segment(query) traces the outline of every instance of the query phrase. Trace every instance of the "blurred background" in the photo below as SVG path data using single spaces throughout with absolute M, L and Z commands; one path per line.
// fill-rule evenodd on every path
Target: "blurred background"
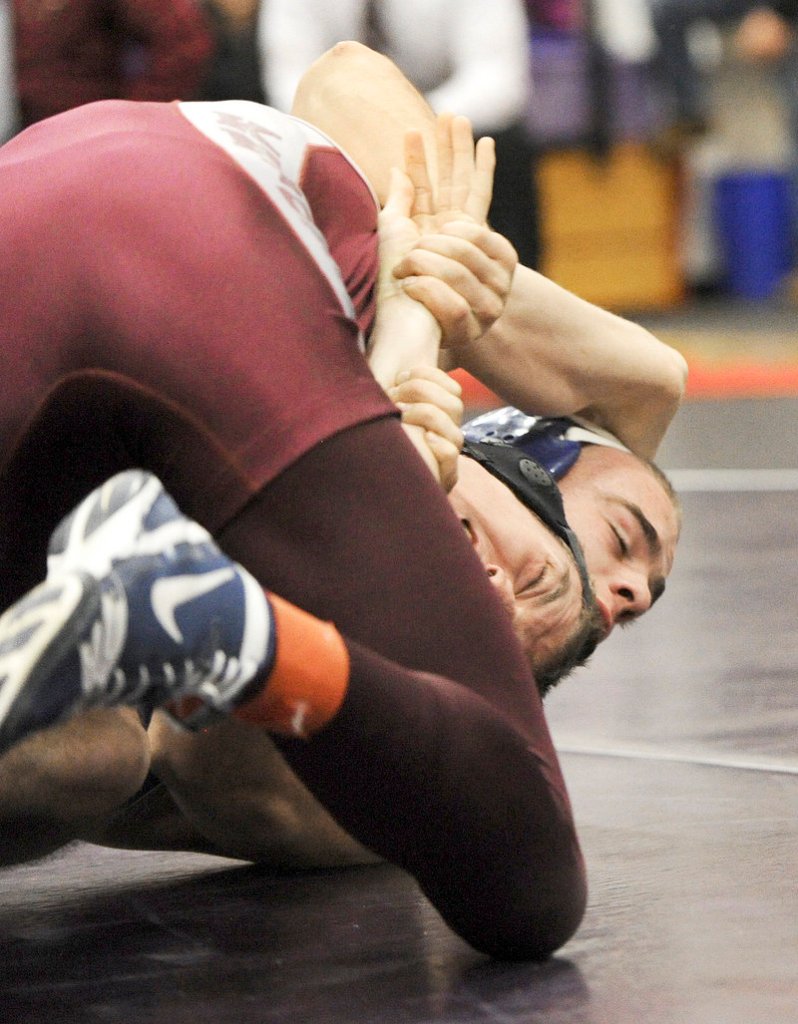
M 684 352 L 691 364 L 690 396 L 792 394 L 798 384 L 798 334 L 792 325 L 798 296 L 798 1 L 700 0 L 316 0 L 0 0 L 0 138 L 7 139 L 28 125 L 69 106 L 111 96 L 145 99 L 254 99 L 286 108 L 302 68 L 340 38 L 359 38 L 393 57 L 437 109 L 452 109 L 470 115 L 478 133 L 495 135 L 500 162 L 491 222 L 512 240 L 524 261 L 588 300 L 640 320 Z M 492 397 L 466 379 L 467 397 L 473 406 L 492 405 Z

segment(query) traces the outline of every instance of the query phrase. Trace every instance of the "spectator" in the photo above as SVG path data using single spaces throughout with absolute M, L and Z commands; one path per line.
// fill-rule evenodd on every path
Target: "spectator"
M 114 0 L 100 5 L 92 0 L 63 0 L 47 3 L 36 0 L 13 0 L 14 34 L 17 86 L 23 127 L 57 113 L 99 99 L 171 100 L 195 98 L 211 55 L 212 39 L 204 15 L 195 0 Z
M 709 124 L 708 104 L 700 70 L 692 59 L 688 43 L 690 29 L 698 21 L 709 21 L 721 26 L 731 25 L 734 29 L 733 43 L 736 53 L 743 60 L 773 67 L 781 81 L 789 109 L 793 130 L 798 138 L 798 64 L 795 59 L 795 30 L 798 19 L 798 0 L 775 0 L 767 4 L 759 0 L 651 0 L 652 14 L 659 47 L 657 70 L 670 108 L 670 118 L 675 132 L 682 137 L 704 132 Z
M 523 123 L 530 90 L 529 24 L 525 5 L 519 0 L 496 0 L 488 6 L 477 0 L 339 0 L 269 0 L 261 6 L 258 33 L 265 91 L 274 107 L 289 110 L 296 85 L 305 68 L 339 40 L 356 39 L 390 56 L 437 111 L 455 111 L 471 119 L 476 135 L 490 135 L 496 140 L 497 162 L 493 202 L 489 216 L 491 225 L 513 243 L 523 264 L 534 268 L 541 263 L 533 148 Z
M 256 27 L 259 5 L 258 0 L 203 0 L 203 6 L 215 39 L 214 55 L 206 78 L 201 91 L 201 98 L 208 100 L 241 99 L 264 103 L 268 100 L 263 92 L 256 40 Z

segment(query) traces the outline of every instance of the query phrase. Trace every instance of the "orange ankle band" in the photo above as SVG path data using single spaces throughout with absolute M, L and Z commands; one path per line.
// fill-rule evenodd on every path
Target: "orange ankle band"
M 234 717 L 262 726 L 281 735 L 307 738 L 327 724 L 339 710 L 347 690 L 349 679 L 349 655 L 342 637 L 333 624 L 319 619 L 274 595 L 269 594 L 275 618 L 276 653 L 275 661 L 264 688 L 251 700 L 235 709 Z

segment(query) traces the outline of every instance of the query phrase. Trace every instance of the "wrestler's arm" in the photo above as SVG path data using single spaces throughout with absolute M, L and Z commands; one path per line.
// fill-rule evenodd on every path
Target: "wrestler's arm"
M 460 427 L 463 409 L 459 386 L 438 367 L 442 328 L 425 305 L 410 296 L 392 272 L 398 261 L 415 245 L 423 228 L 436 228 L 465 219 L 476 224 L 484 220 L 491 200 L 495 159 L 491 140 L 483 140 L 475 147 L 469 120 L 443 115 L 436 122 L 437 189 L 433 189 L 422 139 L 418 133 L 408 133 L 405 149 L 405 173 L 394 170 L 389 194 L 378 219 L 379 249 L 376 318 L 366 355 L 375 378 L 402 410 L 403 428 L 425 462 L 447 491 L 457 482 L 457 457 L 464 441 Z M 488 260 L 488 283 L 479 282 L 479 291 L 486 287 L 495 301 L 493 319 L 501 311 L 508 292 L 515 261 L 509 265 Z M 427 289 L 449 291 L 447 284 L 434 277 L 425 279 Z M 423 289 L 424 278 L 416 281 Z
M 517 268 L 505 312 L 479 343 L 471 340 L 459 347 L 453 360 L 492 388 L 503 400 L 534 413 L 580 414 L 607 428 L 639 454 L 653 456 L 683 396 L 687 366 L 682 356 L 640 326 L 583 301 L 529 268 Z M 390 61 L 360 44 L 340 43 L 310 67 L 298 89 L 294 112 L 322 128 L 360 164 L 384 204 L 388 194 L 390 168 L 402 166 L 404 135 L 410 128 L 421 132 L 434 178 L 436 174 L 435 118 L 424 100 Z M 427 251 L 439 259 L 432 273 L 466 296 L 476 283 L 463 260 L 444 263 L 451 252 L 459 253 L 462 240 L 454 224 L 438 233 L 430 251 L 418 246 L 397 269 L 402 276 L 430 273 Z M 408 294 L 426 303 L 438 320 L 445 323 L 453 310 L 435 306 L 441 295 L 422 295 L 418 283 L 407 286 Z M 495 245 L 495 236 L 482 227 L 480 236 L 468 237 L 470 246 Z
M 504 312 L 482 339 L 447 351 L 469 372 L 509 403 L 530 413 L 556 415 L 580 415 L 608 430 L 639 455 L 653 458 L 683 396 L 688 367 L 681 354 L 655 337 L 643 327 L 582 300 L 531 269 L 519 265 Z
M 406 187 L 394 190 L 393 197 L 401 208 L 395 211 L 391 197 L 380 215 L 380 268 L 377 287 L 376 316 L 367 351 L 367 358 L 374 377 L 400 409 L 405 433 L 433 475 L 448 492 L 456 482 L 457 455 L 463 444 L 460 429 L 462 406 L 459 400 L 459 386 L 452 380 L 450 389 L 443 383 L 448 376 L 437 368 L 441 335 L 441 329 L 431 312 L 421 303 L 410 297 L 393 276 L 396 251 L 405 252 L 408 239 L 401 225 L 411 223 L 407 216 L 412 199 Z M 456 407 L 447 406 L 453 388 L 457 388 Z M 427 391 L 419 393 L 418 384 L 425 384 Z

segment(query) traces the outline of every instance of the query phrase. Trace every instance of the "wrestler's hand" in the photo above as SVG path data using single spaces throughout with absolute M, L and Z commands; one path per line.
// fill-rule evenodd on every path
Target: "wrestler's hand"
M 444 489 L 449 492 L 457 481 L 458 456 L 464 443 L 461 425 L 464 410 L 460 385 L 443 371 L 431 366 L 420 366 L 400 374 L 395 385 L 386 391 L 402 413 L 402 422 L 411 440 L 429 465 L 431 455 L 437 467 L 437 474 Z
M 458 224 L 484 225 L 491 199 L 495 157 L 493 139 L 485 138 L 474 144 L 470 123 L 467 118 L 444 114 L 437 119 L 437 180 L 431 182 L 422 136 L 416 132 L 409 132 L 405 139 L 405 171 L 392 170 L 389 193 L 378 220 L 380 247 L 380 275 L 377 302 L 394 294 L 396 285 L 391 286 L 391 270 L 426 233 L 433 233 Z M 449 258 L 458 259 L 457 252 L 451 252 Z
M 407 295 L 423 304 L 439 323 L 442 334 L 442 347 L 453 348 L 477 341 L 502 314 L 509 295 L 518 260 L 516 252 L 509 241 L 484 225 L 462 219 L 449 222 L 436 233 L 422 236 L 410 252 L 395 264 L 393 276 L 402 283 Z
M 406 174 L 413 188 L 412 221 L 423 233 L 407 256 L 396 261 L 393 277 L 404 282 L 406 293 L 424 304 L 441 325 L 443 347 L 455 347 L 478 340 L 503 312 L 518 258 L 510 242 L 487 227 L 486 219 L 491 200 L 496 154 L 492 138 L 481 138 L 475 146 L 469 119 L 444 113 L 436 121 L 437 181 L 431 181 L 422 138 L 419 133 L 408 133 L 405 142 Z
M 432 180 L 421 133 L 409 131 L 405 138 L 405 171 L 413 185 L 414 195 L 411 215 L 420 233 L 433 232 L 453 220 L 470 220 L 478 224 L 485 224 L 492 197 L 495 162 L 495 143 L 490 137 L 482 137 L 475 145 L 471 124 L 468 118 L 445 113 L 436 118 L 436 178 Z

